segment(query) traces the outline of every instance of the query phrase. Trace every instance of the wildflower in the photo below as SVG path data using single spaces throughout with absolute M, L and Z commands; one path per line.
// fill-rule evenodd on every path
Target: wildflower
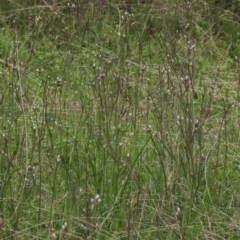
M 67 223 L 65 222 L 62 226 L 62 230 L 63 232 L 67 232 Z

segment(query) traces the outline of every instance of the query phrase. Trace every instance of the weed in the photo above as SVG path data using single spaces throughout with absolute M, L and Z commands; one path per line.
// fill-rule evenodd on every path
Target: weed
M 135 4 L 130 1 L 27 1 L 5 1 L 1 4 L 0 33 L 0 126 L 1 142 L 0 181 L 0 239 L 201 239 L 239 239 L 239 208 L 240 190 L 238 186 L 239 164 L 238 156 L 239 126 L 239 64 L 237 4 L 227 5 L 228 11 L 220 4 L 203 1 L 151 1 Z

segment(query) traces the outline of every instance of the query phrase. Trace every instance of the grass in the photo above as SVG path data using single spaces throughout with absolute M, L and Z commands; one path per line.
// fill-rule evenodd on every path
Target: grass
M 1 145 L 0 178 L 0 239 L 7 239 L 201 239 L 239 239 L 239 146 L 239 26 L 237 16 L 237 3 L 227 10 L 222 7 L 195 1 L 191 3 L 170 1 L 149 1 L 144 4 L 121 4 L 117 1 L 94 1 L 90 4 L 84 1 L 48 3 L 44 1 L 24 1 L 7 1 L 1 6 L 0 31 L 0 123 Z

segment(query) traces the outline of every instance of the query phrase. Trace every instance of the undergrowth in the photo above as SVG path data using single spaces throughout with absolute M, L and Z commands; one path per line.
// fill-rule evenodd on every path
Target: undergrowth
M 2 1 L 0 24 L 0 123 L 1 145 L 0 178 L 0 239 L 239 239 L 239 209 L 240 191 L 238 182 L 240 165 L 238 157 L 239 123 L 239 26 L 237 3 L 224 6 L 204 1 L 148 1 L 144 4 L 139 3 L 114 1 L 24 1 Z

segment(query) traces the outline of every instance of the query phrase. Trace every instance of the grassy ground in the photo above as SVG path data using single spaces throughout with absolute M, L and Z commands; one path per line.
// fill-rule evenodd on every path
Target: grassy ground
M 144 4 L 126 4 L 115 1 L 76 1 L 72 3 L 65 1 L 7 1 L 1 6 L 0 27 L 0 119 L 1 148 L 0 175 L 0 239 L 139 239 L 205 239 L 240 239 L 239 215 L 240 199 L 239 177 L 240 173 L 239 148 L 240 133 L 239 128 L 239 81 L 240 73 L 239 24 L 237 3 L 225 11 L 222 5 L 209 5 L 204 1 L 148 1 Z

